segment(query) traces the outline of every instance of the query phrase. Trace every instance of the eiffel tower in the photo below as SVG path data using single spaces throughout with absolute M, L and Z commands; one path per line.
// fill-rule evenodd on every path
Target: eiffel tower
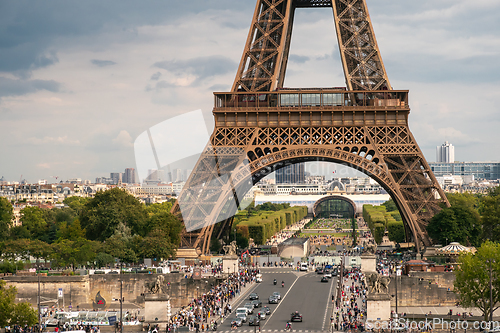
M 185 224 L 180 247 L 199 248 L 202 253 L 207 253 L 212 236 L 220 238 L 223 230 L 228 227 L 244 195 L 251 186 L 270 173 L 287 165 L 308 161 L 329 161 L 355 168 L 376 180 L 390 195 L 399 209 L 405 226 L 407 239 L 414 241 L 418 250 L 432 243 L 425 229 L 429 221 L 444 206 L 449 204 L 408 126 L 409 107 L 408 90 L 392 90 L 379 50 L 365 0 L 257 0 L 256 6 L 245 47 L 231 92 L 216 92 L 214 109 L 215 127 L 210 139 L 185 185 L 172 212 L 181 214 Z M 346 88 L 283 88 L 290 47 L 295 9 L 310 7 L 332 7 L 337 37 L 346 84 Z M 214 230 L 214 224 L 220 221 L 219 227 Z

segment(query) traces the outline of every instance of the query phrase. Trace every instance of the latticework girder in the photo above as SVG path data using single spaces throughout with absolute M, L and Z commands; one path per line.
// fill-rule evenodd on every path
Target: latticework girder
M 214 224 L 223 220 L 223 227 L 217 228 L 216 237 L 221 237 L 224 229 L 230 227 L 231 219 L 247 190 L 260 179 L 285 165 L 307 161 L 329 161 L 352 167 L 372 177 L 389 192 L 399 209 L 406 227 L 418 247 L 431 244 L 426 229 L 429 219 L 440 210 L 442 205 L 449 205 L 408 126 L 408 92 L 392 90 L 381 58 L 365 0 L 258 0 L 245 47 L 231 93 L 217 93 L 214 110 L 215 126 L 211 139 L 186 183 L 173 211 L 181 215 L 186 227 L 182 236 L 182 246 L 201 247 L 203 253 L 207 252 Z M 332 7 L 347 89 L 282 89 L 287 65 L 295 9 L 305 7 Z

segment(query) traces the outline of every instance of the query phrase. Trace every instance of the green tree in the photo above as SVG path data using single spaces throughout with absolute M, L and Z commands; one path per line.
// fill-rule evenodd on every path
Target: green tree
M 17 289 L 13 286 L 7 287 L 5 281 L 0 280 L 0 327 L 4 327 L 8 325 L 19 325 L 23 326 L 25 325 L 32 326 L 38 322 L 37 316 L 37 312 L 26 302 L 15 304 L 15 297 L 17 293 Z
M 480 217 L 475 209 L 463 204 L 456 204 L 451 207 L 443 209 L 433 217 L 427 227 L 428 234 L 433 240 L 441 244 L 446 244 L 450 242 L 457 242 L 469 246 L 479 246 L 481 242 L 481 238 L 480 237 L 482 232 L 481 228 Z
M 106 267 L 106 266 L 111 264 L 115 262 L 114 257 L 107 253 L 103 252 L 99 252 L 96 256 L 94 260 L 96 264 L 96 267 L 100 268 L 101 267 Z
M 87 202 L 91 200 L 90 198 L 85 198 L 76 196 L 72 196 L 67 198 L 63 201 L 63 203 L 71 208 L 76 214 L 77 215 L 81 215 Z
M 483 312 L 484 320 L 488 320 L 492 306 L 490 303 L 490 290 L 489 286 L 490 280 L 490 267 L 492 271 L 492 277 L 493 311 L 499 307 L 500 301 L 500 263 L 500 244 L 493 243 L 489 241 L 485 241 L 475 254 L 470 253 L 460 256 L 458 260 L 459 268 L 455 271 L 456 279 L 454 283 L 455 291 L 461 305 L 466 308 L 473 307 L 477 307 Z M 490 264 L 491 259 L 495 261 Z
M 182 232 L 183 226 L 180 220 L 175 216 L 168 211 L 160 211 L 160 212 L 150 217 L 148 220 L 146 229 L 149 233 L 154 230 L 158 229 L 162 231 L 169 238 L 169 242 L 177 246 L 180 244 L 180 233 Z
M 7 240 L 9 236 L 9 229 L 11 228 L 14 215 L 13 214 L 13 207 L 11 203 L 5 198 L 4 197 L 0 197 L 0 241 L 5 240 Z
M 170 201 L 166 201 L 162 203 L 156 203 L 148 205 L 147 205 L 145 209 L 149 216 L 150 216 L 164 212 L 170 213 L 170 212 L 172 208 L 172 204 Z
M 169 238 L 166 232 L 160 229 L 154 229 L 144 239 L 141 247 L 140 256 L 144 258 L 156 258 L 157 260 L 170 258 L 171 257 L 175 257 L 177 245 L 171 243 Z
M 15 287 L 11 286 L 7 288 L 6 286 L 6 282 L 0 279 L 0 327 L 4 327 L 9 324 L 12 316 L 14 306 L 14 302 L 17 291 Z
M 133 234 L 137 234 L 144 236 L 146 232 L 145 229 L 147 214 L 143 204 L 137 199 L 120 188 L 115 188 L 105 191 L 99 191 L 94 198 L 88 201 L 85 205 L 81 215 L 81 226 L 86 229 L 87 238 L 91 240 L 98 240 L 103 241 L 113 235 L 120 222 L 130 228 Z
M 391 199 L 382 204 L 382 205 L 386 207 L 386 210 L 387 212 L 398 211 L 398 209 L 395 203 L 392 199 Z
M 80 222 L 78 218 L 68 225 L 68 223 L 66 222 L 61 222 L 61 224 L 59 229 L 57 233 L 58 239 L 63 238 L 63 239 L 76 240 L 80 238 L 85 238 L 85 229 L 82 230 Z
M 35 206 L 31 207 L 29 206 L 21 209 L 21 217 L 22 227 L 28 231 L 29 237 L 31 239 L 42 239 L 46 235 L 47 229 L 46 215 L 43 209 Z
M 496 186 L 488 195 L 481 198 L 481 219 L 483 226 L 483 238 L 488 239 L 494 241 L 500 241 L 500 186 Z
M 37 310 L 33 309 L 28 302 L 23 302 L 14 305 L 13 311 L 11 317 L 11 322 L 21 326 L 26 326 L 30 327 L 38 323 L 38 315 Z

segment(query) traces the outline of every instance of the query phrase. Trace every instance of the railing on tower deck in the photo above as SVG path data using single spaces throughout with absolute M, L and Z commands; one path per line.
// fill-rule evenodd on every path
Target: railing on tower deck
M 354 91 L 348 91 L 337 88 L 338 89 L 284 89 L 272 92 L 214 92 L 215 102 L 214 111 L 221 111 L 238 108 L 263 108 L 284 109 L 288 110 L 296 108 L 304 108 L 339 109 L 347 107 L 361 107 L 364 109 L 403 109 L 408 110 L 408 90 Z

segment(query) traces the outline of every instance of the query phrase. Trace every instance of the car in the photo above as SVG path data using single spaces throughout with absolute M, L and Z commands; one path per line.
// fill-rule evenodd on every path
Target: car
M 231 326 L 236 325 L 237 327 L 241 327 L 243 323 L 243 322 L 242 318 L 238 317 L 232 321 L 231 322 Z
M 277 297 L 279 301 L 280 299 L 281 301 L 281 296 L 279 292 L 273 292 L 273 295 Z
M 248 302 L 249 303 L 245 303 L 244 307 L 248 309 L 248 314 L 253 314 L 254 305 L 252 303 Z
M 257 312 L 257 318 L 258 316 L 260 320 L 265 320 L 266 318 L 266 314 L 262 309 L 258 311 Z
M 325 276 L 324 275 L 321 279 L 321 282 L 329 282 L 328 278 Z
M 292 322 L 297 321 L 303 322 L 302 321 L 302 315 L 297 311 L 295 311 L 295 312 L 291 314 L 291 320 Z
M 273 295 L 271 295 L 268 300 L 268 303 L 271 304 L 277 304 L 279 301 L 277 297 Z
M 246 315 L 247 313 L 248 315 L 248 309 L 244 307 L 240 307 L 242 308 L 237 308 L 236 310 L 236 314 L 242 313 Z
M 331 275 L 335 277 L 338 276 L 338 269 L 336 268 L 335 267 L 332 273 L 333 274 Z
M 256 280 L 254 280 L 258 283 L 261 283 L 262 281 L 262 274 L 257 274 L 256 276 Z
M 329 271 L 325 271 L 324 277 L 331 278 L 332 278 L 332 273 Z
M 264 306 L 263 308 L 262 306 L 261 312 L 263 312 L 267 315 L 270 315 L 271 314 L 271 310 L 268 306 Z
M 259 295 L 256 293 L 251 293 L 249 296 L 249 300 L 257 300 L 259 299 Z
M 254 300 L 251 302 L 254 306 L 254 308 L 258 308 L 262 307 L 262 301 L 258 300 Z
M 319 274 L 323 274 L 324 272 L 322 268 L 318 268 L 320 269 L 316 269 L 316 273 Z
M 251 316 L 248 318 L 248 322 L 249 326 L 259 326 L 260 324 L 260 319 L 256 316 Z
M 241 319 L 242 323 L 245 323 L 247 320 L 247 315 L 244 313 L 239 313 L 237 314 L 236 315 L 236 319 L 239 319 L 237 318 Z

